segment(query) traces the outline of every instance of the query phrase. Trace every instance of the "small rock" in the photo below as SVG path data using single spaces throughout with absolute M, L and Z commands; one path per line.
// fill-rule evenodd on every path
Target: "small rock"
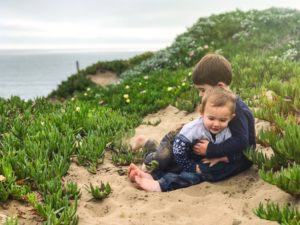
M 232 225 L 239 225 L 243 222 L 242 221 L 235 219 L 234 218 Z

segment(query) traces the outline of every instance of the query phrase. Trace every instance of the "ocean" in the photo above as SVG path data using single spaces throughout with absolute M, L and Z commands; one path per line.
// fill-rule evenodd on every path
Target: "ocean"
M 88 66 L 100 61 L 119 59 L 127 59 L 135 55 L 139 54 L 139 52 L 118 52 L 74 51 L 57 51 L 35 50 L 0 50 L 0 97 L 9 98 L 12 96 L 20 96 L 23 100 L 33 99 L 37 97 L 46 96 L 59 85 L 62 81 L 67 79 L 71 75 L 77 73 L 76 64 L 77 60 L 79 63 L 80 69 L 84 69 Z

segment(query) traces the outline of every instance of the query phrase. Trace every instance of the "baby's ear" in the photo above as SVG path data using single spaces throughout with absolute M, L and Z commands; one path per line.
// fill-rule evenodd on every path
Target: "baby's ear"
M 237 114 L 233 113 L 231 119 L 233 119 L 236 115 Z

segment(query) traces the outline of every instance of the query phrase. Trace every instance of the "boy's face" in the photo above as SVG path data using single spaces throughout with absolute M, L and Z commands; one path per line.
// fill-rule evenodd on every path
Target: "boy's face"
M 231 108 L 229 104 L 224 106 L 218 107 L 213 106 L 211 103 L 207 102 L 203 114 L 202 112 L 203 121 L 205 128 L 209 130 L 212 134 L 216 134 L 219 133 L 228 126 L 229 121 L 234 117 L 234 115 L 231 110 Z
M 195 83 L 194 87 L 198 90 L 200 98 L 201 97 L 203 97 L 205 93 L 208 89 L 212 88 L 213 86 L 206 84 L 200 85 L 196 85 Z

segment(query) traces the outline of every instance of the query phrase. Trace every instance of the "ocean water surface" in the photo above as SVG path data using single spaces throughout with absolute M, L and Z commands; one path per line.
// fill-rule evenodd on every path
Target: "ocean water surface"
M 76 65 L 76 61 L 78 61 L 81 69 L 100 61 L 119 59 L 127 59 L 139 53 L 140 52 L 100 52 L 82 51 L 78 52 L 70 51 L 66 52 L 60 51 L 32 50 L 0 50 L 0 97 L 9 98 L 12 96 L 19 96 L 23 99 L 27 100 L 42 96 L 46 96 L 53 90 L 64 80 L 71 75 L 77 73 Z

